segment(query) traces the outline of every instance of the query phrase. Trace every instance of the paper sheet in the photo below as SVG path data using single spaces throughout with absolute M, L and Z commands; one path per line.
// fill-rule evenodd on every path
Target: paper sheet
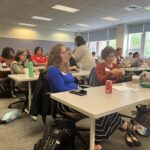
M 133 92 L 139 90 L 135 88 L 131 88 L 126 86 L 121 85 L 119 86 L 115 85 L 117 86 L 113 86 L 113 89 L 115 89 L 119 91 L 126 92 Z

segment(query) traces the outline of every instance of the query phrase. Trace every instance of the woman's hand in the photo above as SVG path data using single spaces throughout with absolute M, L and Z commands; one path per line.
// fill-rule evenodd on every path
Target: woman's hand
M 113 76 L 120 79 L 123 75 L 123 73 L 121 69 L 116 68 L 112 70 L 111 69 L 111 73 L 113 74 Z
M 76 67 L 78 66 L 71 66 L 70 69 L 72 71 L 77 71 L 78 73 L 79 69 Z

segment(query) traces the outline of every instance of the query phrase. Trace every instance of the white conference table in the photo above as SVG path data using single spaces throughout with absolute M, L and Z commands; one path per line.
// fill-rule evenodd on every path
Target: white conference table
M 38 80 L 39 75 L 35 75 L 35 73 L 33 78 L 28 77 L 30 76 L 29 75 L 23 74 L 10 74 L 12 75 L 8 75 L 8 77 L 17 82 L 28 82 L 28 87 L 29 95 L 28 93 L 29 105 L 29 109 L 30 111 L 31 103 L 31 89 L 32 91 L 31 86 L 31 82 L 34 81 Z
M 38 80 L 39 74 L 35 75 L 35 73 L 33 78 L 31 78 L 27 75 L 25 74 L 12 74 L 7 76 L 17 82 L 28 82 L 28 87 L 29 93 L 28 97 L 29 101 L 29 109 L 30 111 L 31 103 L 31 82 L 34 81 Z M 78 72 L 74 72 L 72 73 L 74 77 L 75 76 L 88 76 L 90 72 L 91 71 L 82 71 Z
M 128 106 L 134 105 L 150 99 L 150 89 L 146 88 L 143 88 L 134 84 L 130 82 L 127 83 L 117 84 L 114 85 L 120 86 L 121 85 L 134 88 L 136 88 L 139 90 L 132 92 L 124 92 L 117 90 L 113 89 L 113 90 L 112 94 L 105 94 L 105 86 L 93 87 L 86 89 L 87 91 L 87 95 L 83 96 L 73 95 L 75 94 L 70 94 L 69 92 L 65 92 L 55 93 L 51 94 L 51 98 L 70 107 L 71 107 L 77 111 L 89 117 L 90 119 L 90 150 L 94 150 L 95 136 L 95 119 L 105 116 L 112 113 L 117 112 L 123 109 L 128 108 Z
M 10 70 L 10 68 L 8 67 L 6 68 L 0 68 L 0 71 L 5 72 L 9 72 Z
M 135 67 L 123 68 L 125 71 L 131 72 L 132 70 L 132 72 L 145 71 L 150 71 L 150 66 L 148 67 Z

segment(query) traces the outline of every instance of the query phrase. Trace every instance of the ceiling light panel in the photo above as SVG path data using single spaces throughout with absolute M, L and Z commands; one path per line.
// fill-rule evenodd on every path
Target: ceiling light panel
M 101 18 L 101 19 L 109 21 L 118 21 L 119 19 L 118 18 L 107 16 L 109 17 L 105 17 Z
M 146 6 L 148 7 L 144 7 L 144 9 L 149 10 L 150 10 L 150 6 Z
M 19 25 L 26 26 L 34 27 L 37 26 L 37 25 L 25 23 L 19 23 Z
M 89 27 L 91 25 L 85 24 L 75 24 L 78 26 L 85 27 Z
M 52 7 L 54 9 L 68 12 L 74 13 L 80 10 L 78 9 L 76 9 L 74 8 L 61 5 L 56 5 Z
M 39 16 L 33 16 L 30 18 L 34 19 L 46 21 L 52 21 L 53 19 L 52 18 L 48 18 Z

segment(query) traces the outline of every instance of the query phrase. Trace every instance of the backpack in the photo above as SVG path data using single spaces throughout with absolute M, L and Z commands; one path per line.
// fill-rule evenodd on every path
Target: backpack
M 38 140 L 38 141 L 34 146 L 34 150 L 69 150 L 74 149 L 74 144 L 75 134 L 76 128 L 74 122 L 68 119 L 66 119 L 62 118 L 64 119 L 59 119 L 55 120 L 54 124 L 49 128 L 46 130 L 42 138 L 43 139 Z
M 150 134 L 150 107 L 149 109 L 148 105 L 142 105 L 140 104 L 136 106 L 137 110 L 137 114 L 136 115 L 135 120 L 138 124 L 137 125 L 137 131 L 140 135 L 145 136 L 149 136 Z
M 0 98 L 8 98 L 12 97 L 11 90 L 11 85 L 10 87 L 11 80 L 8 78 L 0 78 Z

